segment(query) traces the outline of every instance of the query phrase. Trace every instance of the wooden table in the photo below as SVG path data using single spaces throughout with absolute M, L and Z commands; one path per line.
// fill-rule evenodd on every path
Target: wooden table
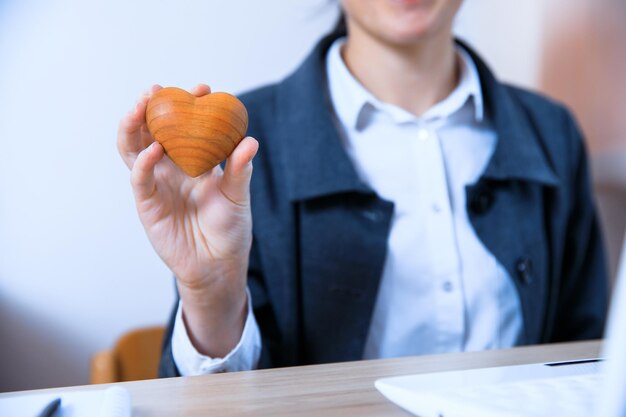
M 216 416 L 222 417 L 239 416 L 343 416 L 409 416 L 403 410 L 386 400 L 374 387 L 374 381 L 381 377 L 441 371 L 590 358 L 597 357 L 601 344 L 597 341 L 516 348 L 505 350 L 449 354 L 298 367 L 179 378 L 131 382 L 120 384 L 130 391 L 133 401 L 133 417 Z M 72 389 L 102 389 L 103 385 L 72 387 Z M 25 392 L 0 394 L 0 399 L 13 395 L 25 395 Z M 31 391 L 38 394 L 45 390 Z M 58 389 L 44 391 L 52 392 Z

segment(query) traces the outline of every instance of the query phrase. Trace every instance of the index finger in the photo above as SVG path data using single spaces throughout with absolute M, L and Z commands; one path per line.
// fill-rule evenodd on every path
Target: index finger
M 150 98 L 154 93 L 162 88 L 158 85 L 155 85 L 140 98 L 133 109 L 122 118 L 118 130 L 118 150 L 128 168 L 131 169 L 137 156 L 152 140 L 147 138 L 149 135 L 146 128 L 145 121 L 145 115 L 147 104 Z

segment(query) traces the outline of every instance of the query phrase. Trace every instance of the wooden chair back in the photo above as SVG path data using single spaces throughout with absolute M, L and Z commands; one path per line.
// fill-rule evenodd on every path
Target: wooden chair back
M 113 349 L 99 352 L 92 357 L 91 364 L 91 383 L 109 383 L 158 378 L 157 374 L 161 351 L 161 345 L 165 327 L 159 326 L 133 330 L 125 334 L 118 340 Z

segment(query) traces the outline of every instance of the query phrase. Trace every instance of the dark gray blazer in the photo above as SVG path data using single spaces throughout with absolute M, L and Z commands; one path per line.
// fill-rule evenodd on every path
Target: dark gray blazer
M 283 81 L 251 92 L 241 97 L 250 115 L 249 133 L 260 141 L 260 151 L 255 159 L 252 183 L 253 241 L 248 279 L 254 310 L 264 343 L 260 367 L 276 367 L 361 359 L 385 259 L 393 204 L 378 197 L 374 191 L 361 182 L 341 144 L 325 77 L 325 54 L 335 36 L 324 37 L 301 66 Z M 493 122 L 499 139 L 494 153 L 478 183 L 467 187 L 467 211 L 477 235 L 510 274 L 520 295 L 524 324 L 523 344 L 531 344 L 597 338 L 602 335 L 607 305 L 607 277 L 601 238 L 595 215 L 584 147 L 576 124 L 564 108 L 541 96 L 500 83 L 474 51 L 463 45 L 475 60 L 481 80 L 487 115 Z M 169 321 L 159 375 L 178 376 L 170 348 L 173 320 Z

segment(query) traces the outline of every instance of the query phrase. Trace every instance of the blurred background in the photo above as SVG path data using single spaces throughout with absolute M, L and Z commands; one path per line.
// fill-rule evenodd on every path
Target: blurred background
M 174 287 L 171 274 L 153 252 L 136 216 L 127 171 L 114 146 L 118 121 L 152 83 L 189 88 L 202 81 L 210 84 L 215 91 L 239 92 L 280 79 L 293 70 L 336 19 L 337 5 L 329 0 L 263 0 L 182 0 L 84 1 L 72 0 L 0 0 L 0 391 L 83 384 L 89 381 L 89 359 L 96 351 L 110 347 L 122 333 L 134 327 L 164 324 L 172 304 Z M 567 104 L 574 111 L 586 135 L 592 163 L 596 194 L 609 249 L 611 271 L 614 275 L 626 222 L 626 47 L 626 2 L 619 0 L 466 0 L 457 22 L 456 33 L 476 48 L 502 80 L 543 92 Z

